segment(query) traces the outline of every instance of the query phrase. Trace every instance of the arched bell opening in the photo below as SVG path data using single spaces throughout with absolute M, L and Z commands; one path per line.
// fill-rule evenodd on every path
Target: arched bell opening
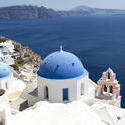
M 104 92 L 107 92 L 107 88 L 105 84 L 104 86 L 103 84 Z
M 112 95 L 113 93 L 113 86 L 110 86 L 109 89 L 109 91 Z

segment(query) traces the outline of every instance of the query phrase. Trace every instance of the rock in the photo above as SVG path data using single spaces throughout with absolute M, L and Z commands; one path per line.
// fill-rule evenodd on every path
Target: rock
M 46 18 L 50 18 L 57 17 L 58 15 L 58 13 L 52 9 L 49 9 L 42 6 L 43 7 L 31 6 L 11 6 L 9 7 L 1 7 L 0 10 L 0 19 L 31 19 Z

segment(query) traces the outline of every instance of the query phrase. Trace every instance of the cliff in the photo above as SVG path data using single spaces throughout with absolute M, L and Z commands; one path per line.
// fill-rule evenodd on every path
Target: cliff
M 30 19 L 45 18 L 50 18 L 57 17 L 58 15 L 58 14 L 55 10 L 46 8 L 42 6 L 43 7 L 31 6 L 12 6 L 10 7 L 4 7 L 0 8 L 0 19 Z
M 94 8 L 86 6 L 77 6 L 77 7 L 70 9 L 73 11 L 83 14 L 85 12 L 89 13 L 91 15 L 112 15 L 125 14 L 125 10 L 113 9 L 108 9 Z
M 95 15 L 93 16 L 98 15 L 125 15 L 125 10 L 108 9 L 93 8 L 85 6 L 79 6 L 67 11 L 61 11 L 63 10 L 57 11 L 56 11 L 53 9 L 47 8 L 43 6 L 42 7 L 32 6 L 12 6 L 8 7 L 1 7 L 0 10 L 0 19 L 39 19 L 50 18 L 61 17 L 78 16 L 82 16 Z
M 24 46 L 18 42 L 14 41 L 10 39 L 6 38 L 2 37 L 4 38 L 0 38 L 0 42 L 4 42 L 2 43 L 6 42 L 11 41 L 14 47 L 14 50 L 12 54 L 11 52 L 11 58 L 15 59 L 14 60 L 14 64 L 13 65 L 9 65 L 18 73 L 19 73 L 19 69 L 22 68 L 23 70 L 23 66 L 27 64 L 29 66 L 32 68 L 34 73 L 36 73 L 40 66 L 42 60 L 40 55 L 39 55 L 35 53 L 30 49 L 29 48 Z

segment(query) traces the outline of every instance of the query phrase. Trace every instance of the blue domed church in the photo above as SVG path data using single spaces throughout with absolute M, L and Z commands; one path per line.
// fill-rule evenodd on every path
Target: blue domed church
M 11 85 L 10 82 L 11 84 L 12 73 L 9 68 L 5 63 L 2 62 L 4 61 L 0 61 L 0 89 L 2 89 L 6 90 L 10 88 L 11 88 L 12 83 Z
M 0 58 L 0 89 L 1 91 L 4 90 L 6 94 L 10 94 L 11 92 L 11 94 L 17 91 L 19 92 L 20 91 L 21 93 L 26 86 L 25 83 L 20 80 L 16 79 L 13 74 L 13 73 L 10 68 L 5 62 L 4 64 L 4 59 Z
M 29 100 L 28 98 L 29 105 L 33 105 L 33 102 L 36 102 L 36 100 L 46 100 L 50 102 L 57 103 L 67 102 L 71 102 L 75 100 L 77 100 L 84 96 L 89 96 L 94 97 L 95 87 L 92 87 L 90 91 L 89 90 L 90 85 L 89 84 L 92 86 L 94 86 L 91 80 L 89 78 L 89 74 L 87 70 L 84 67 L 82 63 L 77 56 L 69 52 L 64 51 L 63 52 L 62 47 L 60 47 L 60 51 L 57 51 L 47 56 L 43 61 L 38 71 L 37 89 L 33 93 L 29 95 Z M 36 95 L 32 94 L 34 93 L 38 93 Z

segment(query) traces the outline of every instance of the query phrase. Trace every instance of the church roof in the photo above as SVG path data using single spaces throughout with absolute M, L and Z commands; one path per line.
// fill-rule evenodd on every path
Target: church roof
M 79 101 L 75 101 L 71 103 L 66 104 L 60 103 L 49 103 L 45 101 L 42 101 L 35 104 L 35 105 L 27 110 L 20 112 L 16 115 L 12 116 L 14 117 L 12 118 L 16 120 L 12 120 L 12 124 L 15 125 L 26 125 L 24 124 L 31 125 L 35 125 L 33 124 L 41 125 L 41 123 L 44 125 L 94 125 L 107 125 L 105 124 L 104 124 L 96 113 L 87 105 L 83 102 Z
M 111 105 L 99 102 L 96 102 L 96 103 L 92 105 L 92 108 L 102 120 L 103 121 L 110 124 L 113 123 L 111 124 L 115 124 L 123 118 L 125 114 L 125 109 L 124 109 Z
M 0 58 L 0 62 L 3 62 L 4 60 L 1 56 Z
M 83 66 L 81 62 L 78 57 L 77 58 L 74 54 L 61 50 L 56 52 L 55 52 L 47 56 L 43 61 L 38 72 L 38 75 L 45 78 L 52 79 L 69 79 L 79 77 L 88 73 L 84 67 Z
M 0 63 L 0 78 L 3 78 L 8 76 L 11 75 L 11 72 L 8 66 L 5 64 L 1 62 Z

